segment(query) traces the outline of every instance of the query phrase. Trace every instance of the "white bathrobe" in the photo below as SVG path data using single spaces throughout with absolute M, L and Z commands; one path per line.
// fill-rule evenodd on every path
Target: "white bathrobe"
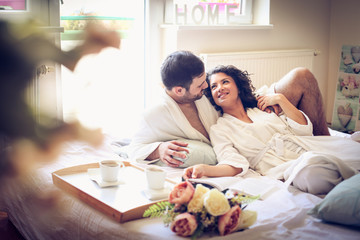
M 127 150 L 128 153 L 131 159 L 139 161 L 144 159 L 157 148 L 160 143 L 167 141 L 179 139 L 186 139 L 197 140 L 209 144 L 211 143 L 207 138 L 194 128 L 191 125 L 183 113 L 179 106 L 165 91 L 163 94 L 161 103 L 145 111 L 142 119 L 140 123 L 140 127 L 134 136 L 130 145 Z M 215 124 L 219 116 L 218 112 L 214 108 L 205 96 L 195 102 L 199 115 L 200 119 L 204 126 L 208 133 L 211 125 Z
M 228 114 L 224 114 L 210 130 L 210 136 L 219 164 L 226 164 L 243 169 L 242 175 L 246 174 L 247 170 L 250 168 L 262 174 L 274 177 L 280 179 L 287 179 L 291 182 L 299 171 L 309 164 L 320 163 L 329 163 L 336 168 L 345 179 L 356 173 L 356 169 L 360 170 L 360 144 L 350 139 L 340 137 L 328 136 L 312 136 L 312 125 L 308 117 L 304 114 L 307 119 L 308 125 L 301 125 L 283 115 L 279 117 L 274 113 L 269 114 L 256 108 L 246 110 L 253 123 L 246 123 Z

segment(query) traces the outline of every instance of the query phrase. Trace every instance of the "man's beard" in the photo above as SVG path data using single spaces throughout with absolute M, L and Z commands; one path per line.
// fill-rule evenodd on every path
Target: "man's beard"
M 184 103 L 188 103 L 193 102 L 197 100 L 201 99 L 204 94 L 204 90 L 202 91 L 198 94 L 197 95 L 193 95 L 191 94 L 187 91 L 183 97 L 181 102 Z

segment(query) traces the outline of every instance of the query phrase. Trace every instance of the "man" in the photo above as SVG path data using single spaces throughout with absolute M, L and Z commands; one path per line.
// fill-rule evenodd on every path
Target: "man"
M 186 147 L 188 146 L 187 142 L 176 139 L 185 139 L 197 141 L 192 143 L 199 145 L 206 152 L 211 152 L 214 165 L 216 160 L 211 147 L 208 133 L 211 125 L 215 124 L 218 117 L 218 114 L 208 100 L 203 96 L 203 92 L 208 86 L 206 80 L 206 74 L 202 60 L 190 52 L 184 51 L 178 51 L 168 56 L 161 68 L 161 73 L 162 79 L 165 89 L 161 103 L 145 112 L 139 130 L 135 135 L 131 144 L 129 154 L 132 159 L 141 160 L 154 160 L 159 159 L 165 164 L 172 167 L 185 166 L 181 160 L 184 159 L 189 151 Z
M 165 60 L 161 68 L 161 75 L 165 90 L 163 97 L 162 102 L 156 106 L 146 111 L 140 124 L 140 128 L 134 136 L 128 150 L 131 159 L 142 160 L 148 163 L 160 160 L 162 163 L 172 167 L 186 167 L 183 160 L 188 157 L 189 151 L 188 146 L 188 140 L 194 140 L 190 144 L 199 143 L 201 150 L 211 155 L 206 158 L 211 158 L 215 156 L 211 147 L 208 133 L 211 125 L 215 124 L 219 115 L 205 96 L 203 96 L 204 89 L 208 87 L 204 65 L 201 59 L 188 51 L 178 51 L 169 55 Z M 271 87 L 275 92 L 282 93 L 296 106 L 308 115 L 314 126 L 314 133 L 317 135 L 329 135 L 325 120 L 321 95 L 317 82 L 313 75 L 306 68 L 296 68 Z M 273 109 L 278 113 L 280 109 Z M 204 148 L 201 144 L 205 144 Z

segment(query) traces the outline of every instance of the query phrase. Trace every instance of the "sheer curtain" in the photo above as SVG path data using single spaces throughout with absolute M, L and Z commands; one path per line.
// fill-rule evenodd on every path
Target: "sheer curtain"
M 101 127 L 103 131 L 116 137 L 125 138 L 131 137 L 138 124 L 138 119 L 144 108 L 144 0 L 127 1 L 123 0 L 87 0 L 85 1 L 66 1 L 60 6 L 61 18 L 61 25 L 65 28 L 61 43 L 63 49 L 68 50 L 80 42 L 79 34 L 84 25 L 90 21 L 99 21 L 106 26 L 117 30 L 122 37 L 121 50 L 110 48 L 104 49 L 100 54 L 85 56 L 78 64 L 73 73 L 64 68 L 62 70 L 62 83 L 64 119 L 69 120 L 77 119 L 89 127 Z

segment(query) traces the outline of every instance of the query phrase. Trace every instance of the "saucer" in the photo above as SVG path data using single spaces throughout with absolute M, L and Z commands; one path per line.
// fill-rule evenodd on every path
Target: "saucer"
M 164 199 L 164 200 L 168 198 L 170 191 L 171 193 L 171 188 L 167 186 L 166 186 L 162 189 L 157 190 L 151 189 L 147 189 L 143 190 L 143 192 L 148 199 L 151 200 L 159 200 Z
M 118 177 L 119 180 L 111 182 L 103 181 L 100 174 L 100 169 L 98 168 L 89 168 L 87 172 L 91 180 L 95 181 L 101 188 L 106 187 L 114 186 L 125 183 L 121 179 L 120 181 L 120 177 Z

